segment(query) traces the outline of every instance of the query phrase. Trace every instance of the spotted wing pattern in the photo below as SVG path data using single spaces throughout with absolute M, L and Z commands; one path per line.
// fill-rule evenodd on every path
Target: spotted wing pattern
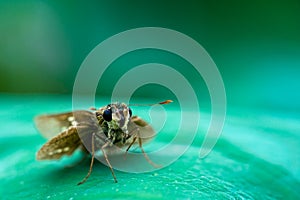
M 38 151 L 36 156 L 37 160 L 48 160 L 59 159 L 64 155 L 70 155 L 81 145 L 81 141 L 77 132 L 77 131 L 76 127 L 72 126 L 58 135 L 53 138 L 43 145 L 39 151 Z
M 39 131 L 45 138 L 50 139 L 64 131 L 68 129 L 72 124 L 74 120 L 73 112 L 68 112 L 59 114 L 44 115 L 40 115 L 34 118 L 35 125 L 36 127 Z
M 103 137 L 101 128 L 98 124 L 97 118 L 93 112 L 87 111 L 75 111 L 66 113 L 51 115 L 43 115 L 35 117 L 36 128 L 47 138 L 51 138 L 48 142 L 44 144 L 38 152 L 36 156 L 37 160 L 45 160 L 60 159 L 64 155 L 71 155 L 76 149 L 80 147 L 84 148 L 82 144 L 87 143 L 91 140 L 91 137 L 94 132 Z

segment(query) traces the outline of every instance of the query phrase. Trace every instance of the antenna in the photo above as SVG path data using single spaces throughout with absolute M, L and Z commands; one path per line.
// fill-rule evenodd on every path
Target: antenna
M 129 106 L 152 106 L 161 105 L 168 104 L 174 102 L 171 100 L 165 100 L 165 101 L 157 103 L 151 104 L 129 104 Z

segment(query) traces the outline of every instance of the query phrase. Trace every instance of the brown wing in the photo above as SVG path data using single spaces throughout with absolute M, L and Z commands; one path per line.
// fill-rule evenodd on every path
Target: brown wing
M 68 112 L 64 113 L 48 115 L 40 115 L 34 118 L 35 125 L 38 130 L 45 138 L 49 139 L 68 129 L 72 124 L 73 114 L 73 112 Z
M 94 113 L 93 113 L 89 111 L 81 110 L 77 110 L 79 111 L 61 113 L 57 114 L 43 115 L 36 116 L 34 119 L 35 125 L 38 130 L 45 138 L 50 139 L 53 137 L 66 130 L 71 126 L 77 125 L 80 121 L 81 122 L 87 121 L 94 117 L 95 119 Z M 76 116 L 76 121 L 75 119 Z
M 64 155 L 70 155 L 81 145 L 81 141 L 77 132 L 77 129 L 74 127 L 69 127 L 69 128 L 53 138 L 43 145 L 39 151 L 37 152 L 36 159 L 39 160 L 46 160 L 59 159 Z
M 52 159 L 60 159 L 64 155 L 70 155 L 79 147 L 84 143 L 90 146 L 91 137 L 93 133 L 102 136 L 103 134 L 101 127 L 98 125 L 98 121 L 94 113 L 87 111 L 77 111 L 73 112 L 51 115 L 44 115 L 36 117 L 35 121 L 37 128 L 44 136 L 48 138 L 53 135 L 57 135 L 51 139 L 45 144 L 42 147 L 38 152 L 36 156 L 37 160 Z
M 133 132 L 137 131 L 137 127 L 139 130 L 139 135 L 143 142 L 146 142 L 150 140 L 155 136 L 155 132 L 151 125 L 150 125 L 145 121 L 139 117 L 137 116 L 132 116 L 130 122 L 129 120 L 128 129 L 129 133 L 133 133 Z

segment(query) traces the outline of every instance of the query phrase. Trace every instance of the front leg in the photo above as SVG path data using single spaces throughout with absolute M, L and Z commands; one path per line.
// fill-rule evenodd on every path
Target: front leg
M 140 136 L 140 130 L 138 126 L 136 124 L 136 128 L 132 131 L 136 131 L 135 132 L 133 135 L 132 133 L 133 139 L 132 141 L 126 150 L 125 154 L 125 158 L 127 154 L 132 145 L 137 141 L 135 140 L 138 140 L 139 146 L 144 156 L 148 163 L 150 163 L 153 167 L 157 168 L 161 168 L 162 166 L 155 163 L 150 159 L 144 150 L 142 144 L 142 138 Z
M 126 150 L 125 154 L 125 158 L 127 154 L 132 145 L 135 143 L 137 138 L 136 133 L 132 133 L 127 136 L 126 140 L 130 138 L 131 137 L 133 137 L 132 141 Z M 139 128 L 135 125 L 135 127 L 132 132 L 139 132 Z
M 112 141 L 108 141 L 102 146 L 101 150 L 109 167 L 110 169 L 115 182 L 116 183 L 118 182 L 115 175 L 114 171 L 110 162 L 108 159 L 107 155 L 105 151 L 105 148 L 110 147 L 112 143 L 110 142 Z
M 80 182 L 76 185 L 80 185 L 86 182 L 86 181 L 89 177 L 92 171 L 93 163 L 94 165 L 95 151 L 95 144 L 94 139 L 95 141 L 94 137 L 95 139 L 95 133 L 93 133 L 92 136 L 92 156 L 90 166 L 88 173 L 81 182 Z

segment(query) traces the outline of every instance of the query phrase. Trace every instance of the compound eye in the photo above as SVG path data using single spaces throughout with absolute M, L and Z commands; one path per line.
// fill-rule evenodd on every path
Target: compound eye
M 104 120 L 110 122 L 112 119 L 112 113 L 111 109 L 108 109 L 103 112 L 103 116 Z
M 131 118 L 132 115 L 132 111 L 129 107 L 129 112 Z

